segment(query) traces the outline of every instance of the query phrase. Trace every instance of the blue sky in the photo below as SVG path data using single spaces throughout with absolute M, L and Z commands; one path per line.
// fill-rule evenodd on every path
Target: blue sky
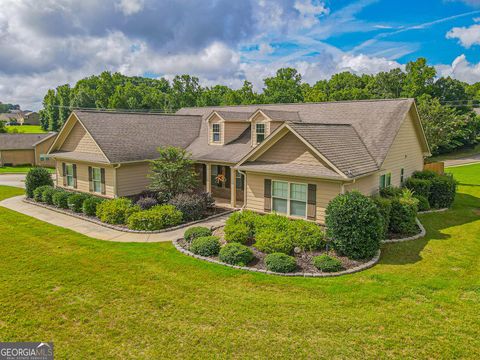
M 107 70 L 132 75 L 173 78 L 177 74 L 188 73 L 199 77 L 203 85 L 224 84 L 237 88 L 247 79 L 252 82 L 257 90 L 261 92 L 264 77 L 273 75 L 278 68 L 288 66 L 297 67 L 306 82 L 313 83 L 342 71 L 371 74 L 403 66 L 409 61 L 423 56 L 436 68 L 439 76 L 450 76 L 471 83 L 480 81 L 480 0 L 349 0 L 145 0 L 0 0 L 0 8 L 10 10 L 0 13 L 0 101 L 19 103 L 25 108 L 39 109 L 46 90 L 65 83 L 73 84 L 80 79 Z

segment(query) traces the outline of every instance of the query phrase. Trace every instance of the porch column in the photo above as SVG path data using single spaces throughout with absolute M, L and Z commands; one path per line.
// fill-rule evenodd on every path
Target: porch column
M 230 203 L 231 207 L 234 208 L 236 207 L 236 175 L 237 171 L 232 167 L 230 167 L 231 176 L 230 177 L 230 198 L 231 196 Z
M 207 193 L 211 193 L 211 164 L 207 163 L 206 166 L 206 191 Z

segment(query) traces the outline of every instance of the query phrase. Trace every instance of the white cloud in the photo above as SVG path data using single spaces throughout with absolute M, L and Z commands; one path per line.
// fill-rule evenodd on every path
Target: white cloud
M 439 76 L 449 76 L 454 78 L 471 84 L 480 81 L 480 63 L 474 64 L 469 62 L 464 54 L 462 54 L 453 61 L 451 65 L 440 65 L 436 66 L 437 71 Z
M 300 19 L 302 24 L 304 28 L 309 28 L 319 22 L 319 17 L 323 15 L 327 15 L 329 12 L 329 10 L 323 2 L 315 2 L 311 0 L 296 0 L 294 4 L 294 8 L 299 11 L 300 15 Z
M 475 24 L 468 27 L 455 27 L 450 30 L 446 35 L 446 39 L 458 39 L 459 41 L 465 48 L 469 48 L 474 45 L 480 45 L 480 24 Z
M 144 1 L 142 0 L 120 0 L 116 5 L 116 7 L 122 11 L 125 16 L 126 14 L 126 16 L 135 14 L 143 10 L 144 5 Z

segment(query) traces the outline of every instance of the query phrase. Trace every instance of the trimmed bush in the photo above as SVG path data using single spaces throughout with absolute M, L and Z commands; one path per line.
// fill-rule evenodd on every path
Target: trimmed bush
M 48 189 L 52 189 L 52 186 L 48 185 L 44 185 L 36 188 L 33 192 L 33 200 L 37 202 L 43 202 L 43 192 Z
M 30 169 L 26 176 L 25 182 L 26 194 L 27 198 L 32 198 L 34 194 L 33 195 L 33 191 L 37 188 L 41 186 L 48 185 L 53 187 L 53 181 L 51 176 L 47 169 L 38 167 L 33 167 L 35 168 Z
M 415 171 L 412 175 L 413 178 L 420 179 L 431 180 L 437 177 L 438 175 L 437 173 L 431 170 L 425 170 L 421 171 Z
M 455 180 L 452 176 L 446 175 L 441 175 L 443 176 L 438 176 L 431 180 L 431 185 L 429 199 L 428 197 L 431 207 L 436 208 L 447 208 L 451 206 L 455 198 L 456 192 L 457 184 Z
M 325 239 L 324 233 L 320 226 L 315 223 L 303 220 L 290 220 L 288 227 L 288 234 L 292 242 L 294 247 L 297 247 L 304 251 L 309 251 L 318 250 L 324 248 L 326 244 Z
M 313 260 L 313 264 L 315 267 L 323 272 L 337 272 L 342 270 L 343 269 L 341 261 L 326 254 L 322 254 L 322 255 L 314 257 Z
M 326 218 L 327 236 L 332 242 L 334 249 L 340 254 L 353 259 L 364 259 L 373 257 L 379 249 L 384 229 L 383 221 L 376 204 L 372 199 L 358 192 L 354 191 L 336 196 L 328 205 L 326 211 Z
M 415 178 L 411 177 L 407 179 L 406 179 L 404 183 L 404 187 L 409 189 L 413 191 L 414 195 L 422 196 L 428 199 L 430 192 L 431 184 L 431 180 L 424 179 L 420 178 Z
M 72 193 L 74 194 L 70 194 L 67 200 L 68 208 L 73 211 L 77 213 L 83 212 L 82 211 L 83 202 L 87 199 L 88 195 L 79 193 Z
M 413 198 L 401 197 L 392 200 L 392 206 L 390 223 L 389 228 L 390 232 L 398 234 L 410 235 L 416 233 L 417 229 L 416 221 L 418 200 Z
M 414 198 L 418 200 L 418 211 L 427 211 L 431 208 L 427 197 L 419 195 L 414 195 Z
M 59 190 L 61 191 L 57 191 L 52 197 L 52 199 L 53 205 L 59 208 L 64 209 L 68 209 L 68 197 L 69 197 L 71 193 L 65 191 Z
M 253 212 L 248 210 L 243 211 L 235 212 L 227 219 L 226 224 L 224 230 L 226 234 L 230 232 L 230 228 L 238 224 L 244 224 L 248 229 L 248 237 L 247 235 L 248 240 L 252 240 L 254 238 L 256 229 L 256 222 L 263 217 Z
M 42 201 L 47 204 L 49 205 L 53 205 L 53 195 L 60 190 L 57 189 L 49 186 L 42 192 Z
M 187 193 L 183 194 L 178 194 L 168 202 L 174 206 L 180 211 L 184 214 L 184 220 L 188 222 L 189 221 L 193 221 L 201 219 L 205 217 L 209 209 L 214 208 L 214 201 L 212 197 L 209 193 L 195 194 L 197 193 Z
M 151 197 L 142 197 L 135 203 L 143 210 L 147 210 L 153 207 L 154 206 L 158 205 L 158 201 L 155 198 Z
M 85 215 L 90 216 L 96 216 L 97 206 L 100 204 L 105 200 L 101 198 L 93 196 L 91 196 L 84 200 L 82 207 L 82 211 Z
M 206 237 L 201 237 L 195 238 L 192 242 L 190 246 L 190 251 L 197 255 L 204 256 L 217 256 L 220 250 L 220 245 L 219 238 L 214 236 L 208 236 Z
M 187 242 L 191 242 L 194 239 L 199 237 L 212 236 L 212 232 L 209 228 L 198 226 L 197 227 L 193 227 L 186 230 L 184 234 L 184 238 Z
M 160 230 L 169 227 L 176 226 L 182 222 L 182 213 L 172 205 L 157 205 L 148 210 L 139 211 L 128 217 L 128 225 L 129 229 L 136 230 L 151 231 Z
M 225 240 L 230 243 L 237 243 L 244 244 L 248 243 L 251 239 L 251 230 L 246 224 L 240 223 L 233 223 L 225 226 L 224 230 L 225 236 Z
M 270 271 L 282 273 L 294 272 L 297 266 L 295 258 L 291 256 L 287 255 L 283 253 L 273 253 L 266 256 L 264 260 L 267 268 Z
M 255 247 L 261 251 L 267 253 L 278 253 L 291 254 L 295 246 L 291 234 L 289 234 L 290 221 L 287 217 L 275 214 L 267 214 L 269 215 L 259 216 L 256 223 Z
M 140 207 L 132 205 L 132 201 L 126 198 L 119 198 L 117 199 L 107 200 L 97 205 L 96 216 L 103 222 L 110 224 L 126 224 L 127 220 L 133 214 L 140 211 Z
M 246 246 L 238 243 L 229 243 L 222 248 L 219 253 L 219 259 L 224 262 L 228 264 L 241 266 L 245 266 L 249 264 L 254 258 L 253 252 Z
M 383 230 L 382 234 L 382 238 L 385 239 L 388 233 L 389 226 L 391 213 L 392 201 L 390 198 L 385 198 L 378 196 L 376 196 L 372 198 L 374 201 L 379 211 L 382 221 L 382 226 Z
M 400 188 L 391 186 L 388 186 L 380 190 L 380 196 L 384 197 L 385 198 L 391 198 L 402 195 L 401 194 L 401 190 L 402 191 Z

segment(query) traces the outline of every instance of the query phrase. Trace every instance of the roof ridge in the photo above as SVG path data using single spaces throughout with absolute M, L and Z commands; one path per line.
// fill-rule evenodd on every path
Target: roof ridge
M 154 112 L 126 111 L 106 110 L 74 109 L 73 108 L 72 112 L 81 112 L 94 113 L 113 114 L 134 115 L 156 115 L 176 117 L 182 116 L 197 117 L 198 117 L 202 115 L 184 114 L 170 113 Z

